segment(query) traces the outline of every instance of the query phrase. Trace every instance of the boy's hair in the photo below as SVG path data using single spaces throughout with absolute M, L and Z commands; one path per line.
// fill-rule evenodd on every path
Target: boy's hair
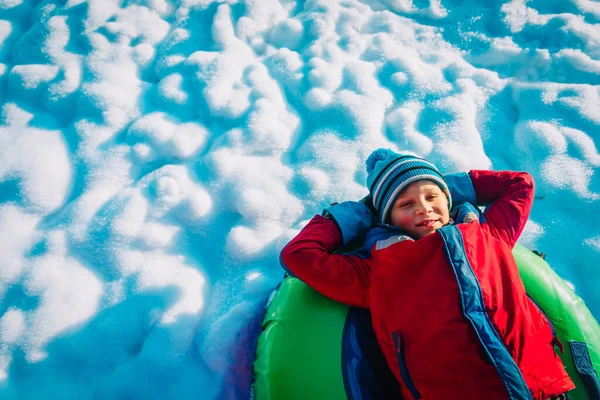
M 367 180 L 367 185 L 379 217 L 380 222 L 387 223 L 393 205 L 401 192 L 414 182 L 421 180 L 429 180 L 437 184 L 447 196 L 449 210 L 452 205 L 451 195 L 447 185 L 438 169 L 431 163 L 426 160 L 410 155 L 402 155 L 387 149 L 376 149 L 368 158 L 366 162 Z

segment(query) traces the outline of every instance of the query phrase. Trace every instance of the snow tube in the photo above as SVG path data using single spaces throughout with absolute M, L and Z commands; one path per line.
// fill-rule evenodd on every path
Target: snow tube
M 398 393 L 397 385 L 375 341 L 368 310 L 344 306 L 321 295 L 297 279 L 288 276 L 273 294 L 268 304 L 262 326 L 263 330 L 258 339 L 255 361 L 253 365 L 254 379 L 251 391 L 252 397 L 260 400 L 283 399 L 365 399 L 390 398 L 390 393 Z M 600 399 L 600 385 L 598 379 L 600 368 L 600 327 L 582 300 L 550 267 L 542 258 L 518 244 L 513 252 L 522 279 L 528 294 L 545 313 L 551 322 L 561 343 L 556 349 L 576 386 L 575 390 L 569 392 L 570 399 Z

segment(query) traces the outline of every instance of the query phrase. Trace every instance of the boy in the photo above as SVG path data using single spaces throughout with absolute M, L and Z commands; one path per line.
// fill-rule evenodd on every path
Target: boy
M 528 218 L 534 195 L 533 180 L 527 173 L 484 171 L 474 171 L 447 177 L 451 188 L 434 165 L 416 157 L 379 149 L 372 153 L 367 160 L 367 182 L 378 224 L 373 228 L 373 215 L 365 203 L 347 202 L 330 207 L 323 216 L 315 216 L 307 225 L 282 251 L 281 258 L 284 268 L 325 296 L 346 304 L 370 309 L 374 331 L 389 366 L 398 381 L 403 398 L 444 399 L 549 399 L 575 388 L 553 348 L 557 341 L 547 320 L 526 294 L 511 252 Z M 487 205 L 481 224 L 477 218 L 469 223 L 455 225 L 449 221 L 453 198 L 455 202 Z M 333 254 L 336 250 L 362 239 L 368 230 L 365 242 L 373 243 L 370 254 Z

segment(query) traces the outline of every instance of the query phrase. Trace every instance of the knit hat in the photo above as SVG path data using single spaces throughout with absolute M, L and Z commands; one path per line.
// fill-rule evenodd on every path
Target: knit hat
M 374 206 L 381 222 L 386 223 L 389 217 L 393 205 L 401 192 L 414 182 L 421 180 L 429 180 L 437 184 L 447 196 L 449 210 L 452 205 L 451 195 L 447 185 L 439 171 L 434 165 L 426 160 L 410 155 L 404 155 L 398 154 L 388 149 L 376 149 L 368 158 L 366 162 L 367 182 Z

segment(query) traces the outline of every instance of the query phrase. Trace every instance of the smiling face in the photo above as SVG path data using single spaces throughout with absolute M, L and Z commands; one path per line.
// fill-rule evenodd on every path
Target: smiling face
M 391 224 L 404 230 L 415 239 L 419 239 L 428 235 L 447 224 L 449 220 L 448 200 L 445 194 L 437 184 L 427 180 L 420 180 L 409 185 L 398 197 L 395 202 L 391 211 Z

